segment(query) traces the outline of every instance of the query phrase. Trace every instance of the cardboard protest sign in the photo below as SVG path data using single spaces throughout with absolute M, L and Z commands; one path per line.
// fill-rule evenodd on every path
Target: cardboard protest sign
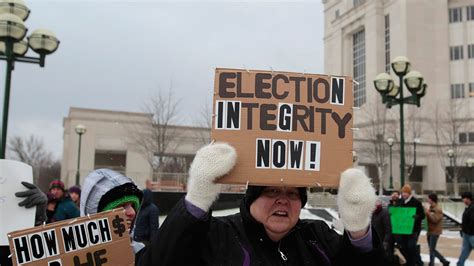
M 237 150 L 238 160 L 237 164 L 229 174 L 217 181 L 230 184 L 277 185 L 337 187 L 340 173 L 352 166 L 353 83 L 352 78 L 348 77 L 282 72 L 229 69 L 216 69 L 215 80 L 213 125 L 211 133 L 213 140 L 230 144 Z
M 76 266 L 89 265 L 93 266 L 106 265 L 134 265 L 134 259 L 130 245 L 131 242 L 126 223 L 125 209 L 121 208 L 110 211 L 104 212 L 86 217 L 81 217 L 74 219 L 57 222 L 20 231 L 12 232 L 8 234 L 13 265 L 21 265 Z
M 22 229 L 34 226 L 36 208 L 26 209 L 17 205 L 26 198 L 15 197 L 15 192 L 17 192 L 29 190 L 21 184 L 22 180 L 33 184 L 32 171 L 32 167 L 22 162 L 11 160 L 0 160 L 0 245 L 7 246 L 8 242 L 7 234 L 8 232 Z
M 411 234 L 413 229 L 415 220 L 414 216 L 416 212 L 416 207 L 389 207 L 390 218 L 392 227 L 392 234 Z

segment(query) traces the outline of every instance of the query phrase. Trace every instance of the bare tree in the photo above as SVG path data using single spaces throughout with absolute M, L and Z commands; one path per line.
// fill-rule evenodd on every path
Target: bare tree
M 206 104 L 205 102 L 200 110 L 199 114 L 196 115 L 198 116 L 193 116 L 192 118 L 194 125 L 201 128 L 201 130 L 197 130 L 197 133 L 200 141 L 204 145 L 210 143 L 211 139 L 210 138 L 210 131 L 212 127 L 212 118 L 213 114 L 212 109 L 212 105 Z
M 369 161 L 374 161 L 376 165 L 379 179 L 379 194 L 383 194 L 383 177 L 384 175 L 388 157 L 388 147 L 386 141 L 387 138 L 392 136 L 388 134 L 392 129 L 390 126 L 391 122 L 388 118 L 392 113 L 377 99 L 370 105 L 370 109 L 366 107 L 361 109 L 361 123 L 357 126 L 360 130 L 356 134 L 361 136 L 360 140 L 366 140 L 365 144 L 362 144 L 358 151 L 363 156 L 369 159 Z
M 426 120 L 426 118 L 422 117 L 424 105 L 418 107 L 414 105 L 407 105 L 404 122 L 405 122 L 405 160 L 406 164 L 405 171 L 405 176 L 407 181 L 415 181 L 412 180 L 416 166 L 415 141 L 421 141 L 421 136 L 426 136 L 432 132 L 424 132 L 428 129 L 422 126 L 422 121 Z
M 41 176 L 51 172 L 51 169 L 56 168 L 60 168 L 60 164 L 54 160 L 51 152 L 45 149 L 45 145 L 43 139 L 33 135 L 28 136 L 30 137 L 23 138 L 19 136 L 15 136 L 9 140 L 8 147 L 10 152 L 11 158 L 25 163 L 31 166 L 33 170 L 33 180 L 35 184 L 40 184 L 40 180 Z M 56 175 L 55 178 L 59 178 L 59 172 L 53 171 Z
M 131 129 L 132 141 L 146 157 L 149 164 L 152 168 L 154 172 L 160 172 L 165 165 L 166 156 L 174 151 L 178 144 L 175 140 L 179 136 L 179 132 L 174 125 L 177 121 L 178 115 L 179 100 L 175 99 L 171 87 L 165 95 L 161 91 L 156 95 L 150 98 L 144 106 L 143 111 L 150 114 L 150 123 L 146 125 L 134 125 Z M 153 174 L 153 180 L 156 181 L 156 176 Z
M 455 99 L 449 100 L 448 108 L 446 109 L 446 104 L 437 103 L 435 107 L 435 118 L 432 124 L 437 146 L 437 152 L 440 163 L 447 175 L 453 182 L 454 192 L 455 196 L 459 196 L 459 175 L 461 168 L 459 164 L 467 158 L 469 150 L 468 145 L 460 143 L 459 138 L 459 133 L 472 131 L 473 125 L 473 118 L 465 104 L 463 105 L 461 101 Z M 451 166 L 448 157 L 446 153 L 448 149 L 452 149 L 453 153 L 452 161 L 452 167 L 449 168 L 445 166 Z

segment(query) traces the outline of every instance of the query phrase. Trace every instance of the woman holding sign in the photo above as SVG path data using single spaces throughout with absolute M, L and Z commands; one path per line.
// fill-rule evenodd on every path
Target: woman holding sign
M 191 166 L 187 196 L 176 205 L 160 228 L 159 236 L 152 239 L 150 245 L 138 253 L 136 259 L 136 265 L 381 265 L 383 258 L 383 248 L 370 226 L 370 217 L 376 201 L 375 192 L 368 178 L 359 170 L 351 169 L 344 172 L 341 177 L 338 201 L 339 210 L 346 230 L 343 236 L 330 229 L 324 222 L 313 220 L 299 220 L 299 214 L 307 199 L 306 189 L 302 188 L 269 186 L 270 187 L 250 186 L 247 191 L 240 207 L 240 213 L 224 217 L 211 217 L 210 207 L 219 194 L 221 185 L 213 181 L 229 172 L 235 165 L 237 158 L 234 148 L 226 144 L 212 144 L 199 149 Z

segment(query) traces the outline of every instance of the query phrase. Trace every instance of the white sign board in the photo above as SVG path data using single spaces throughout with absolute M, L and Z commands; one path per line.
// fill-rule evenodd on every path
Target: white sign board
M 8 246 L 8 240 L 7 233 L 14 231 L 32 227 L 34 226 L 36 208 L 34 207 L 28 209 L 18 206 L 18 203 L 26 199 L 14 196 L 16 192 L 25 191 L 28 189 L 21 184 L 22 180 L 33 184 L 32 171 L 32 167 L 22 162 L 10 160 L 0 160 L 0 245 Z

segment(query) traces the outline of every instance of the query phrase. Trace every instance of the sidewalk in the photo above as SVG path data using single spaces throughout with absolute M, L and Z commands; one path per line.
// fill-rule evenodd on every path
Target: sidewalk
M 447 231 L 445 230 L 438 240 L 436 249 L 451 262 L 450 266 L 454 265 L 455 266 L 459 256 L 462 244 L 462 240 L 458 231 Z M 421 247 L 422 258 L 425 263 L 429 263 L 429 253 L 426 235 L 426 231 L 422 231 L 419 239 L 419 243 Z M 465 266 L 474 266 L 474 250 L 470 255 L 468 260 L 466 261 Z M 435 265 L 442 265 L 437 258 Z

